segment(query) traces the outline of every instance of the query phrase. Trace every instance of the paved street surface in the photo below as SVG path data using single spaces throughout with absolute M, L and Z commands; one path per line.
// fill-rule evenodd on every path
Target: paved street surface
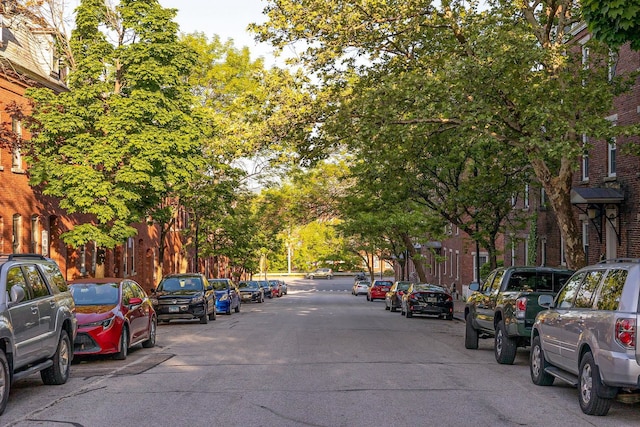
M 529 377 L 528 350 L 520 349 L 514 366 L 497 365 L 493 355 L 492 342 L 482 339 L 479 350 L 464 349 L 464 321 L 417 317 L 408 319 L 385 310 L 383 301 L 367 302 L 365 296 L 351 296 L 352 277 L 329 280 L 289 280 L 289 295 L 260 304 L 243 304 L 241 313 L 220 316 L 205 326 L 195 322 L 176 322 L 160 325 L 155 349 L 134 349 L 124 362 L 103 358 L 72 365 L 70 382 L 61 386 L 43 386 L 38 374 L 15 384 L 0 424 L 10 426 L 104 426 L 125 425 L 148 426 L 410 426 L 638 426 L 640 406 L 615 403 L 607 417 L 584 416 L 578 405 L 577 390 L 562 384 L 546 387 L 533 386 Z

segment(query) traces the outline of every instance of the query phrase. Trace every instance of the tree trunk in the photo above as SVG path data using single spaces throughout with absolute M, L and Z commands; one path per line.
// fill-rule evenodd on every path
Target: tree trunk
M 416 257 L 416 251 L 413 243 L 410 236 L 406 233 L 402 233 L 401 236 L 409 254 L 409 258 L 412 260 L 421 283 L 426 283 L 427 281 L 425 270 L 420 257 Z
M 556 217 L 564 243 L 564 250 L 567 267 L 571 269 L 576 270 L 586 265 L 586 257 L 582 244 L 581 233 L 576 220 L 570 198 L 570 194 L 573 177 L 573 173 L 568 159 L 563 158 L 560 170 L 557 177 L 552 177 L 547 165 L 541 160 L 536 159 L 532 160 L 535 173 L 542 184 L 548 197 Z

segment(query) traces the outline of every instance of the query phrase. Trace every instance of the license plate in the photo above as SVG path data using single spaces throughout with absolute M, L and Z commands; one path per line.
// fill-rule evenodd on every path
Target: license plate
M 426 301 L 430 303 L 434 303 L 437 302 L 437 298 L 426 298 Z
M 169 306 L 169 313 L 175 313 L 179 312 L 179 306 Z

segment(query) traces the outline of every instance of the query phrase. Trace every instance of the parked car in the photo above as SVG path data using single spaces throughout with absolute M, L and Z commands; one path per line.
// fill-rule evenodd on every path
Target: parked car
M 312 279 L 319 278 L 332 279 L 333 277 L 333 273 L 332 269 L 328 268 L 319 268 L 311 272 L 306 274 L 305 278 Z
M 371 284 L 368 280 L 362 280 L 355 283 L 352 289 L 352 294 L 356 296 L 363 295 L 361 294 L 367 295 L 368 293 L 369 288 Z
M 363 281 L 367 279 L 365 273 L 363 272 L 358 272 L 354 277 L 354 282 Z
M 12 254 L 0 256 L 0 340 L 3 344 L 0 348 L 0 415 L 6 408 L 12 383 L 39 371 L 43 383 L 49 385 L 61 385 L 67 382 L 73 357 L 72 343 L 76 336 L 77 322 L 74 314 L 75 305 L 71 294 L 57 264 L 52 260 L 37 254 Z
M 264 291 L 257 281 L 240 281 L 238 285 L 242 302 L 250 302 L 263 303 L 265 298 Z
M 404 281 L 396 281 L 390 289 L 385 295 L 385 309 L 394 312 L 402 306 L 402 297 L 412 284 L 412 282 Z
M 523 266 L 499 267 L 492 271 L 480 287 L 470 286 L 471 293 L 465 305 L 465 349 L 477 349 L 479 338 L 494 338 L 494 354 L 497 362 L 503 364 L 512 364 L 515 360 L 517 348 L 528 346 L 531 341 L 531 329 L 536 316 L 543 308 L 539 303 L 539 297 L 544 295 L 553 297 L 574 271 L 561 268 Z
M 283 295 L 287 295 L 288 291 L 288 287 L 287 283 L 283 280 L 280 280 L 281 286 L 281 288 Z
M 260 286 L 263 290 L 265 298 L 266 297 L 270 299 L 274 298 L 273 291 L 271 284 L 266 280 L 258 280 L 259 287 Z
M 640 401 L 640 349 L 637 343 L 637 333 L 640 320 L 640 260 L 623 259 L 607 261 L 580 269 L 569 279 L 554 299 L 550 295 L 539 296 L 541 306 L 549 308 L 538 314 L 533 325 L 531 336 L 530 367 L 531 379 L 535 384 L 543 386 L 553 385 L 555 378 L 578 388 L 579 407 L 586 414 L 603 416 L 607 414 L 614 399 L 632 403 Z
M 209 284 L 207 279 L 204 275 L 197 273 L 184 273 L 164 276 L 156 288 L 152 289 L 152 300 L 159 321 L 166 322 L 172 320 L 183 319 L 188 320 L 196 318 L 200 320 L 200 323 L 205 324 L 210 320 L 216 320 L 216 313 L 215 308 L 216 300 L 213 286 Z
M 279 280 L 269 280 L 269 284 L 271 285 L 272 291 L 272 296 L 277 297 L 281 297 L 285 294 L 282 288 L 282 282 Z
M 372 284 L 368 289 L 367 294 L 367 300 L 372 302 L 377 299 L 381 299 L 384 300 L 387 293 L 393 285 L 393 282 L 386 280 L 374 280 Z
M 416 315 L 428 315 L 441 317 L 448 320 L 452 320 L 454 307 L 452 296 L 443 287 L 431 284 L 412 284 L 407 290 L 402 297 L 401 310 L 401 314 L 405 315 L 408 319 Z
M 69 288 L 73 297 L 76 307 L 76 316 L 78 323 L 78 332 L 74 342 L 74 355 L 94 355 L 113 354 L 115 359 L 122 360 L 126 359 L 129 348 L 139 344 L 146 348 L 154 347 L 156 340 L 157 320 L 155 311 L 146 293 L 138 283 L 130 279 L 114 278 L 91 278 L 72 281 Z
M 241 306 L 241 300 L 238 289 L 234 282 L 230 279 L 226 278 L 211 278 L 207 281 L 213 286 L 216 298 L 215 309 L 217 313 L 224 313 L 230 316 L 234 310 L 236 313 L 240 312 Z

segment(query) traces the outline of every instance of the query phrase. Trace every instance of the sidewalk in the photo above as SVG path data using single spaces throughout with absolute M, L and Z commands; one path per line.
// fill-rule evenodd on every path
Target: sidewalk
M 464 315 L 464 310 L 466 302 L 464 300 L 460 299 L 454 299 L 454 318 L 463 321 L 465 320 Z

